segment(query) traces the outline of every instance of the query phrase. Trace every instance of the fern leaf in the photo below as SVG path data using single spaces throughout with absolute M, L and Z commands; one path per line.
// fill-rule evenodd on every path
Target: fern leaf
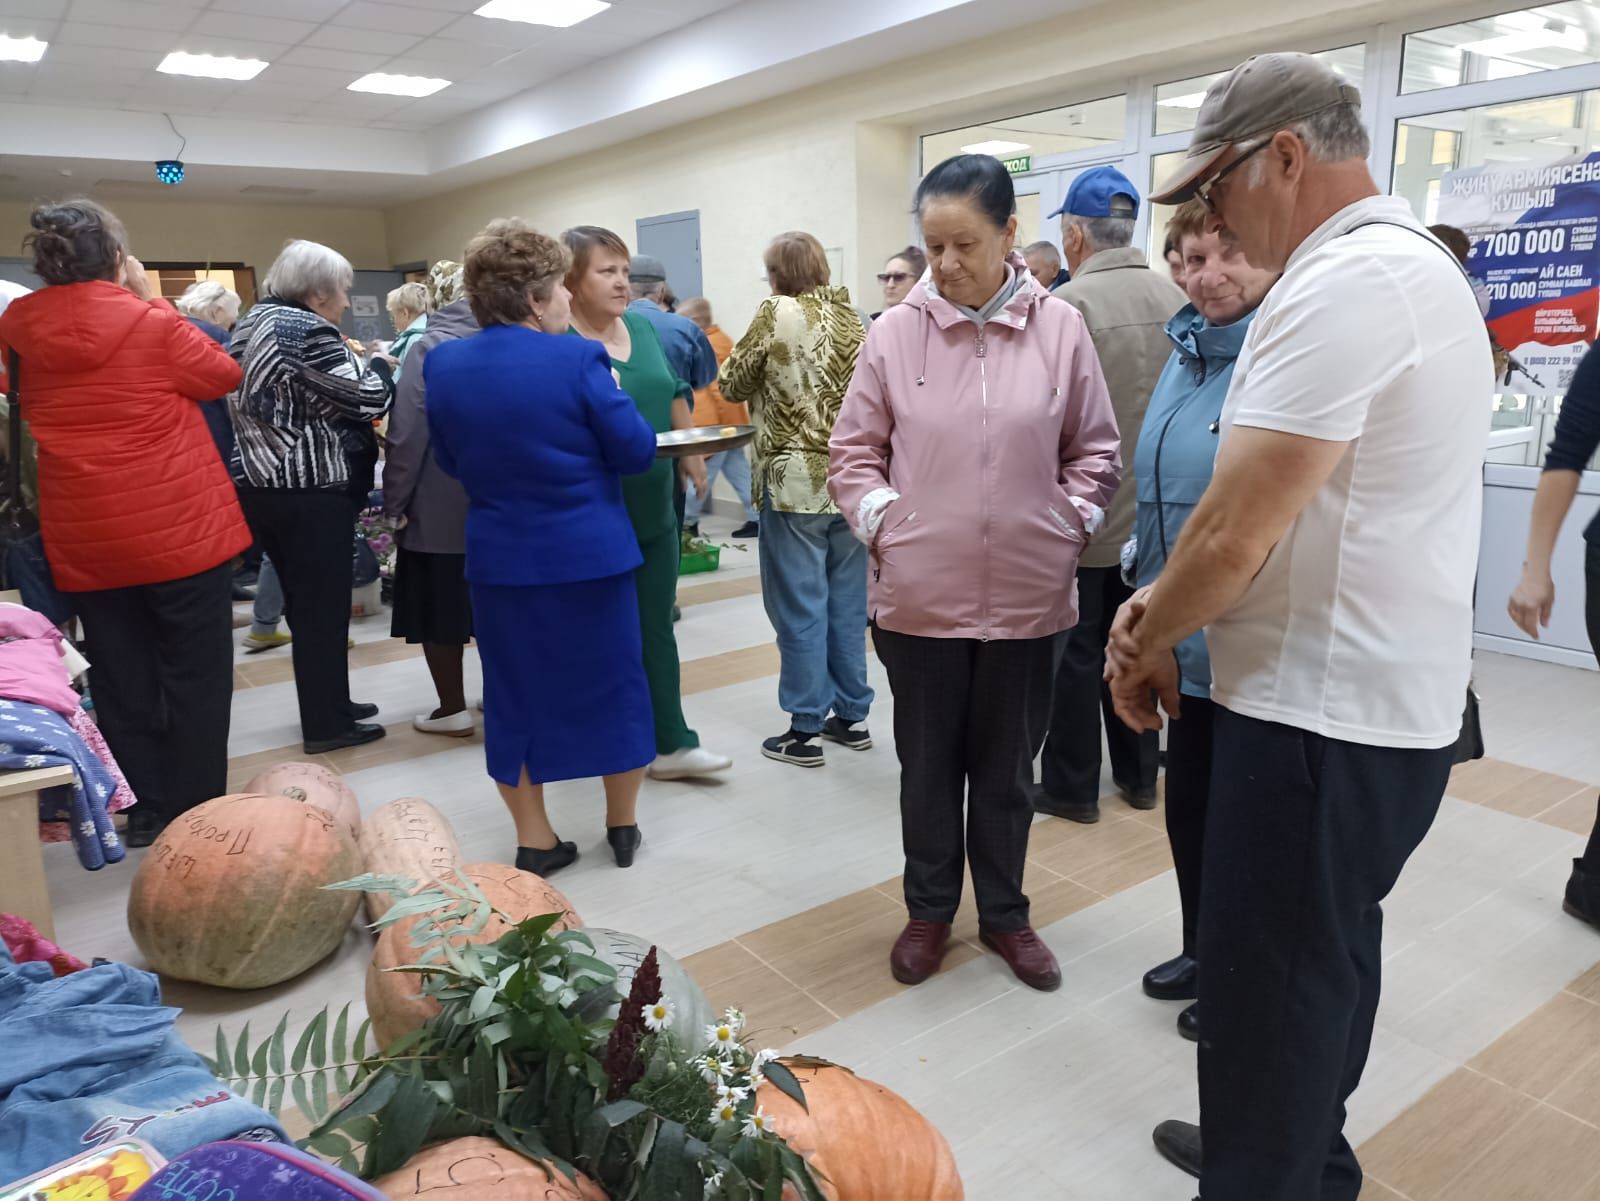
M 207 1068 L 221 1081 L 225 1083 L 231 1082 L 232 1074 L 232 1058 L 223 1027 L 219 1024 L 215 1031 L 217 1053 L 215 1059 L 207 1060 Z
M 250 1072 L 249 1037 L 250 1025 L 247 1021 L 238 1038 L 233 1057 L 233 1079 L 238 1082 L 249 1078 Z
M 280 1114 L 282 1110 L 287 1081 L 285 1077 L 280 1076 L 272 1082 L 265 1107 L 269 1113 L 276 1117 Z
M 299 1073 L 304 1069 L 307 1061 L 309 1049 L 313 1040 L 319 1037 L 319 1032 L 325 1028 L 326 1020 L 326 1008 L 314 1016 L 302 1032 L 291 1055 L 290 1064 L 292 1072 Z
M 286 1072 L 285 1053 L 288 1024 L 288 1014 L 286 1011 L 268 1041 L 268 1064 L 272 1074 L 281 1077 Z
M 335 1023 L 333 1033 L 332 1062 L 336 1065 L 345 1064 L 348 1039 L 348 1027 L 350 1006 L 347 1002 L 340 1011 Z

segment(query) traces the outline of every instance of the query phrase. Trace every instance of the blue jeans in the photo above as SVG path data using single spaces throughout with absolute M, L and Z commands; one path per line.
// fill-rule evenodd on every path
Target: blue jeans
M 687 494 L 685 520 L 691 524 L 697 523 L 710 497 L 711 488 L 719 474 L 724 474 L 743 506 L 746 522 L 757 522 L 760 516 L 752 503 L 752 479 L 750 462 L 744 449 L 740 448 L 716 453 L 706 458 L 707 490 L 705 501 L 700 500 L 692 489 Z
M 285 611 L 285 599 L 277 572 L 270 559 L 263 554 L 258 574 L 253 612 L 253 623 L 251 633 L 263 637 L 276 633 Z
M 830 712 L 849 724 L 865 720 L 875 695 L 867 680 L 866 651 L 868 554 L 866 547 L 853 537 L 842 515 L 775 512 L 768 503 L 761 515 L 760 565 L 765 609 L 776 633 L 780 653 L 779 704 L 791 717 L 794 731 L 818 734 Z

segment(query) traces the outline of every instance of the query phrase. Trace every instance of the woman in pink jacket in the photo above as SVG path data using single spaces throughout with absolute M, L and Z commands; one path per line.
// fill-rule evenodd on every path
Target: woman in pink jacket
M 1116 490 L 1120 472 L 1118 430 L 1095 351 L 1078 311 L 1040 289 L 1013 248 L 1018 224 L 1011 178 L 994 157 L 963 154 L 938 165 L 921 184 L 916 198 L 929 260 L 929 275 L 871 327 L 831 439 L 829 489 L 855 532 L 870 548 L 870 600 L 875 645 L 893 689 L 906 868 L 903 882 L 910 920 L 890 954 L 894 978 L 915 985 L 938 970 L 960 900 L 964 865 L 970 863 L 983 943 L 1000 954 L 1023 983 L 1049 991 L 1062 979 L 1054 957 L 1032 929 L 1022 879 L 1032 813 L 1027 790 L 1049 719 L 1059 634 L 1077 621 L 1074 579 L 1078 556 Z

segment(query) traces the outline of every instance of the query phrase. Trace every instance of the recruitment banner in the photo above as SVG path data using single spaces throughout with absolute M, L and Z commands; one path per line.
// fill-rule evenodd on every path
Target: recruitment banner
M 1468 269 L 1489 305 L 1487 321 L 1500 347 L 1510 352 L 1539 383 L 1519 374 L 1509 385 L 1517 392 L 1563 394 L 1579 361 L 1600 332 L 1600 153 L 1539 165 L 1496 164 L 1446 173 L 1442 178 L 1437 220 L 1461 228 L 1474 243 Z

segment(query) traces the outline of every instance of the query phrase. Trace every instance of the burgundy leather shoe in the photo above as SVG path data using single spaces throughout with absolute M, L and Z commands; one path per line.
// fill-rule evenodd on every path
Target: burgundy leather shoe
M 895 980 L 908 985 L 920 984 L 938 971 L 947 946 L 951 930 L 950 923 L 940 923 L 911 919 L 895 942 L 890 958 L 891 970 Z
M 1032 988 L 1042 991 L 1053 991 L 1062 984 L 1061 972 L 1053 954 L 1030 926 L 1017 931 L 1006 933 L 996 933 L 980 929 L 980 941 L 1003 958 L 1020 981 Z

